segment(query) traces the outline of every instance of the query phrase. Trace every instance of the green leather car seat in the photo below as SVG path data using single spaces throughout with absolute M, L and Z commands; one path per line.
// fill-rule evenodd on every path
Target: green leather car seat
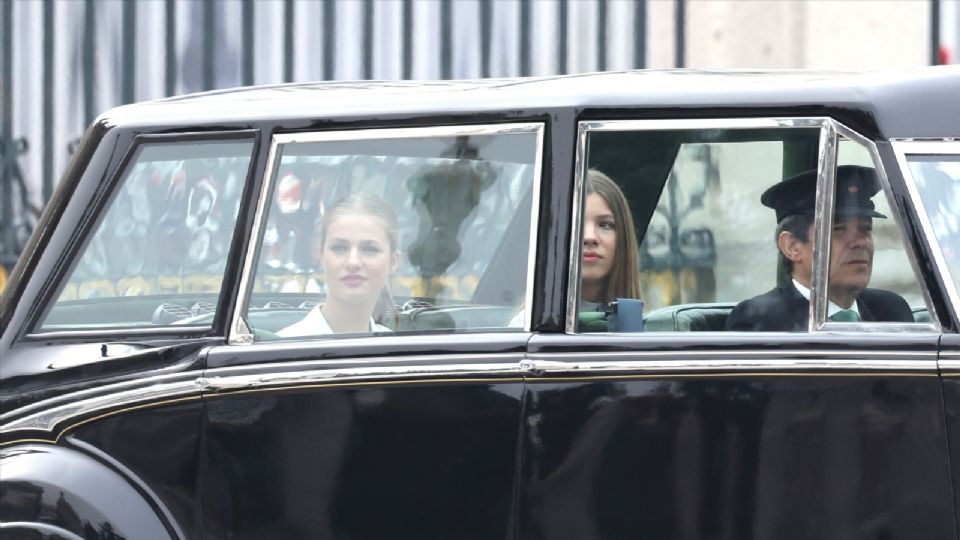
M 646 316 L 644 332 L 678 332 L 723 331 L 728 316 L 736 303 L 703 303 L 701 304 L 681 304 L 657 309 Z
M 398 322 L 397 331 L 416 331 L 456 329 L 505 328 L 517 308 L 509 306 L 469 305 L 448 305 L 413 308 L 400 313 Z

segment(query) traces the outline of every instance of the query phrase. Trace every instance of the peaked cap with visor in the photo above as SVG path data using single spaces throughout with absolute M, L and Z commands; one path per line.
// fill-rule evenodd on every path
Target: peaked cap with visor
M 854 165 L 837 166 L 836 177 L 835 217 L 858 217 L 887 218 L 876 210 L 872 198 L 881 189 L 874 168 Z M 814 215 L 816 197 L 817 169 L 812 169 L 801 173 L 787 179 L 767 189 L 761 196 L 761 203 L 766 206 L 775 210 L 778 223 L 785 218 L 792 215 Z

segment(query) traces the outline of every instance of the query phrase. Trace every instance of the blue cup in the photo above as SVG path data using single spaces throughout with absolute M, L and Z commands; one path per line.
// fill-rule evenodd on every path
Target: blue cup
M 616 304 L 614 311 L 609 315 L 607 320 L 608 331 L 613 332 L 643 332 L 644 325 L 643 314 L 644 302 L 638 299 L 618 298 Z

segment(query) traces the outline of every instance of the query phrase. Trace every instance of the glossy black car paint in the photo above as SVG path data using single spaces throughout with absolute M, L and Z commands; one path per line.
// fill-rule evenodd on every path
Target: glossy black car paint
M 528 382 L 524 492 L 519 520 L 523 538 L 607 538 L 638 530 L 652 538 L 945 538 L 955 535 L 946 439 L 941 424 L 940 383 L 935 373 L 912 375 L 862 371 L 730 370 L 633 372 L 546 377 Z M 823 351 L 823 358 L 836 355 L 836 350 L 869 351 L 875 359 L 889 358 L 893 350 L 936 357 L 938 336 L 866 338 L 737 335 L 701 340 L 696 349 L 645 338 L 559 337 L 535 336 L 530 343 L 530 355 L 572 354 L 586 358 L 615 353 L 622 359 L 683 359 L 698 350 L 705 358 L 722 358 L 725 352 L 768 351 L 786 359 L 800 351 Z
M 0 450 L 0 463 L 5 468 L 3 485 L 0 489 L 0 518 L 4 540 L 10 538 L 177 538 L 176 526 L 162 505 L 156 503 L 127 468 L 111 457 L 104 458 L 100 452 L 83 448 L 66 441 L 61 445 L 38 444 L 23 444 Z
M 211 399 L 206 405 L 204 458 L 201 469 L 205 532 L 209 537 L 266 538 L 291 537 L 410 538 L 506 538 L 511 527 L 522 382 L 518 379 L 512 382 L 429 382 L 407 385 L 368 385 L 253 393 Z
M 939 426 L 936 378 L 890 378 L 879 373 L 876 377 L 838 377 L 716 376 L 605 381 L 554 381 L 529 384 L 530 415 L 538 418 L 526 438 L 528 448 L 544 448 L 543 453 L 528 452 L 528 492 L 522 504 L 522 538 L 607 538 L 638 530 L 653 538 L 948 538 L 955 535 L 950 483 L 946 477 L 946 444 Z
M 695 72 L 597 75 L 534 80 L 445 83 L 351 83 L 218 92 L 119 109 L 93 126 L 0 299 L 0 412 L 7 413 L 66 392 L 106 392 L 105 384 L 133 384 L 159 375 L 197 382 L 197 392 L 176 400 L 158 400 L 86 415 L 46 430 L 0 434 L 0 468 L 24 459 L 21 475 L 0 485 L 0 521 L 20 523 L 13 533 L 57 527 L 81 536 L 161 537 L 546 538 L 672 537 L 677 538 L 957 538 L 955 493 L 960 484 L 960 386 L 956 374 L 908 373 L 875 370 L 791 369 L 753 373 L 728 368 L 681 372 L 629 369 L 549 376 L 520 368 L 520 358 L 603 360 L 608 353 L 647 354 L 636 358 L 736 357 L 754 350 L 788 361 L 788 350 L 823 351 L 823 358 L 885 359 L 895 350 L 937 360 L 939 335 L 873 336 L 564 336 L 577 127 L 578 120 L 679 118 L 830 117 L 876 141 L 886 170 L 897 171 L 890 147 L 880 139 L 956 137 L 958 71 L 943 67 L 910 75 L 732 74 Z M 509 122 L 544 122 L 546 131 L 531 328 L 534 336 L 411 336 L 243 347 L 223 345 L 229 312 L 235 308 L 239 265 L 225 276 L 220 315 L 212 328 L 200 331 L 103 332 L 65 337 L 27 335 L 99 214 L 105 181 L 116 177 L 135 137 L 206 132 L 256 133 L 262 142 L 281 132 Z M 262 182 L 268 144 L 259 144 L 230 256 L 239 261 L 251 233 L 254 197 Z M 221 389 L 203 385 L 232 373 L 285 380 L 288 362 L 303 364 L 312 378 L 304 382 Z M 941 325 L 950 332 L 959 326 L 933 266 L 920 266 Z M 322 370 L 383 369 L 406 366 L 430 369 L 402 376 L 330 382 Z M 114 362 L 97 358 L 101 345 L 143 344 L 143 353 Z M 907 214 L 908 239 L 919 261 L 931 259 L 915 214 Z M 479 354 L 474 373 L 463 375 L 441 369 Z M 903 179 L 895 171 L 890 184 L 901 207 L 910 207 Z M 956 335 L 943 336 L 943 353 L 959 357 Z M 77 477 L 64 478 L 54 472 L 77 462 Z M 484 371 L 495 364 L 516 365 L 513 374 Z M 129 518 L 143 514 L 142 529 L 130 529 Z M 61 370 L 48 354 L 72 360 Z M 308 363 L 320 360 L 341 363 L 323 368 Z

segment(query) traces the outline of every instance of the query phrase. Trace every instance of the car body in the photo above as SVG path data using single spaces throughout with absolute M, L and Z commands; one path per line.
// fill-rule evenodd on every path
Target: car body
M 8 283 L 0 305 L 0 523 L 5 537 L 248 538 L 299 537 L 396 538 L 957 538 L 960 479 L 960 238 L 954 201 L 960 191 L 960 68 L 943 67 L 904 72 L 863 73 L 653 71 L 482 81 L 317 83 L 219 91 L 127 106 L 107 112 L 91 126 Z M 283 338 L 278 334 L 314 308 L 328 289 L 310 237 L 341 195 L 357 191 L 373 191 L 397 208 L 404 260 L 392 278 L 391 333 Z M 831 323 L 825 296 L 836 165 L 847 160 L 876 168 L 888 218 L 879 228 L 873 280 L 904 295 L 914 310 L 914 322 Z M 818 169 L 816 245 L 809 328 L 804 332 L 725 332 L 722 323 L 735 304 L 772 286 L 775 262 L 772 215 L 759 204 L 759 191 L 795 172 Z M 578 292 L 585 177 L 596 166 L 617 179 L 633 210 L 641 257 L 645 328 L 611 333 L 606 312 L 585 313 Z

